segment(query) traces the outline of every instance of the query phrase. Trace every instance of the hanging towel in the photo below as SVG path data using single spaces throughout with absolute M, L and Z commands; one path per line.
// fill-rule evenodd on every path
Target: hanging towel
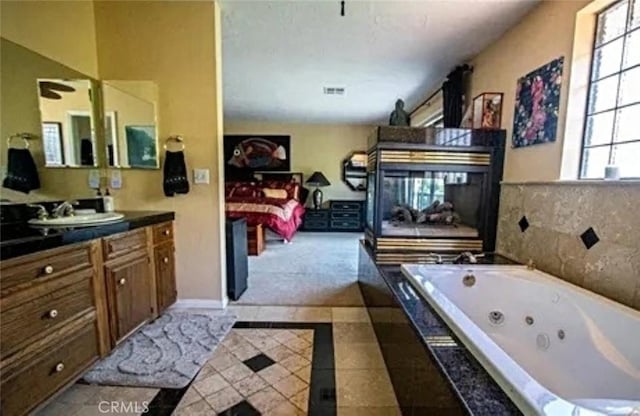
M 163 169 L 164 175 L 163 186 L 164 192 L 166 196 L 174 196 L 176 193 L 181 194 L 185 194 L 189 192 L 189 184 L 187 176 L 187 171 L 185 163 L 184 152 L 180 151 L 175 152 L 169 151 L 165 151 L 165 160 Z
M 25 148 L 15 149 L 17 148 L 8 148 L 8 154 L 7 173 L 3 183 L 3 187 L 24 193 L 28 193 L 32 190 L 40 188 L 40 182 L 36 166 L 32 156 L 29 150 Z

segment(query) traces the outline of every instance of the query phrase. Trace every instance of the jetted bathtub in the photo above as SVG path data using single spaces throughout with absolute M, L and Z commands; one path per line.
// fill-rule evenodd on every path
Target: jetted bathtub
M 640 415 L 640 313 L 540 271 L 528 269 L 524 266 L 472 265 L 402 265 L 403 273 L 525 415 Z

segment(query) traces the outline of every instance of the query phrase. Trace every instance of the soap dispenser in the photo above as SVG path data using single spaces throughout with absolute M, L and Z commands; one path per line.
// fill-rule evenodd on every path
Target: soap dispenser
M 115 208 L 114 205 L 114 199 L 111 195 L 109 191 L 109 188 L 106 188 L 105 191 L 103 198 L 103 203 L 104 211 L 107 212 L 113 212 Z

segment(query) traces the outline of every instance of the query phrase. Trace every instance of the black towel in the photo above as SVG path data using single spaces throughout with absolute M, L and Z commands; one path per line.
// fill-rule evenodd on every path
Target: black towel
M 164 192 L 166 196 L 174 196 L 176 193 L 181 194 L 185 194 L 189 192 L 189 184 L 187 176 L 187 172 L 183 150 L 175 152 L 167 151 L 165 154 L 165 160 L 163 169 L 164 175 L 163 186 Z
M 32 190 L 40 188 L 40 183 L 36 166 L 32 156 L 28 149 L 24 148 L 17 149 L 15 148 L 8 148 L 8 154 L 7 173 L 3 183 L 3 187 L 24 193 L 28 193 Z

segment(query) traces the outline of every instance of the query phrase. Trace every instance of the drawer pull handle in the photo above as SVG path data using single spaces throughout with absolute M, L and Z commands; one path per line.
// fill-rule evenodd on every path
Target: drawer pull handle
M 125 278 L 121 278 L 118 283 L 122 286 L 123 285 L 126 283 L 126 279 Z
M 164 230 L 163 233 L 165 236 L 169 236 L 170 234 L 170 230 L 166 229 L 168 230 Z
M 48 312 L 48 317 L 52 319 L 55 319 L 58 315 L 58 311 L 55 309 L 53 309 Z
M 48 275 L 53 273 L 54 271 L 54 269 L 52 265 L 46 265 L 43 270 L 45 274 L 47 274 Z
M 166 264 L 167 263 L 169 262 L 169 258 L 168 257 L 164 257 L 162 261 Z
M 55 368 L 55 372 L 58 373 L 62 372 L 64 370 L 65 366 L 61 361 L 60 363 L 56 364 Z

